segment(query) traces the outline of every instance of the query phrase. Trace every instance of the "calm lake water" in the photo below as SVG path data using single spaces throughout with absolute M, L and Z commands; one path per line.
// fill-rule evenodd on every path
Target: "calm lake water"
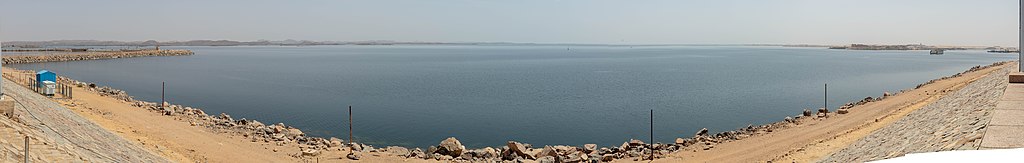
M 648 140 L 650 108 L 654 110 L 655 140 L 670 143 L 677 137 L 687 137 L 704 127 L 717 132 L 776 121 L 800 113 L 804 108 L 821 108 L 823 83 L 829 83 L 829 108 L 871 96 L 879 96 L 885 91 L 896 92 L 939 77 L 952 75 L 974 66 L 1015 59 L 1017 54 L 991 54 L 980 51 L 947 51 L 945 55 L 928 55 L 928 51 L 858 51 L 811 48 L 718 46 L 575 46 L 568 49 L 564 46 L 327 46 L 275 47 L 161 47 L 165 49 L 190 49 L 195 51 L 195 56 L 129 58 L 122 59 L 11 65 L 23 69 L 48 69 L 79 80 L 119 88 L 142 100 L 159 101 L 161 81 L 167 81 L 167 100 L 173 103 L 202 108 L 209 114 L 229 113 L 236 118 L 256 119 L 267 124 L 282 122 L 303 129 L 308 135 L 348 139 L 347 105 L 354 108 L 354 131 L 357 141 L 378 145 L 398 145 L 418 147 L 433 145 L 448 137 L 456 137 L 469 147 L 501 146 L 510 139 L 537 145 L 597 143 L 602 146 L 618 145 L 631 138 Z

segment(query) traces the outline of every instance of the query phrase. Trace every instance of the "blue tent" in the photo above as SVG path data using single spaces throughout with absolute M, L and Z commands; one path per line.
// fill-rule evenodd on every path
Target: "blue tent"
M 47 81 L 56 82 L 56 74 L 53 72 L 46 70 L 41 70 L 36 73 L 36 82 L 38 83 L 37 87 L 42 87 L 43 85 L 43 81 Z

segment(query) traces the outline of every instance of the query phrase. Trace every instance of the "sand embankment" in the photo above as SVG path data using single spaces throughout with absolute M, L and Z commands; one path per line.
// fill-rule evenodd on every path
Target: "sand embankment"
M 6 55 L 2 57 L 3 64 L 33 63 L 48 62 L 76 61 L 83 60 L 112 59 L 121 58 L 137 57 L 160 56 L 172 56 L 193 55 L 194 53 L 189 50 L 138 50 L 136 51 L 121 51 L 99 52 L 61 53 L 63 54 L 41 55 Z

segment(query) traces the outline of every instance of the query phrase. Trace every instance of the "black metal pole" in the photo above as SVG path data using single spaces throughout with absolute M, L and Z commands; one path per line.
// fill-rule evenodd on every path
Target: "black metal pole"
M 166 109 L 164 107 L 166 106 L 164 106 L 166 102 L 165 99 L 165 82 L 162 82 L 161 91 L 161 100 L 160 107 L 161 105 L 161 110 L 162 110 Z
M 823 104 L 825 109 L 827 110 L 828 109 L 827 104 L 827 83 L 825 83 L 824 86 L 824 99 L 823 103 L 825 104 Z
M 649 148 L 654 148 L 653 146 L 655 142 L 653 136 L 654 138 L 654 134 L 653 113 L 653 109 L 651 109 L 650 112 L 650 141 L 651 147 Z M 653 150 L 650 156 L 650 159 L 653 160 L 655 156 L 654 153 L 654 151 Z
M 349 109 L 349 141 L 350 143 L 354 143 L 353 135 L 352 119 L 352 107 L 350 104 Z

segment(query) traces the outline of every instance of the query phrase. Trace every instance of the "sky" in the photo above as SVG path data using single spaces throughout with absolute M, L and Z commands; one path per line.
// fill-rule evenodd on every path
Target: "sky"
M 147 40 L 170 41 L 198 40 L 202 39 L 251 41 L 260 39 L 273 40 L 355 41 L 376 40 L 448 42 L 588 43 L 603 44 L 822 44 L 835 45 L 855 43 L 886 44 L 1018 46 L 1019 1 L 1015 0 L 717 0 L 713 1 L 683 0 L 442 0 L 342 0 L 273 1 L 253 0 L 112 1 L 108 0 L 74 1 L 0 0 L 0 41 L 90 40 L 142 41 Z

